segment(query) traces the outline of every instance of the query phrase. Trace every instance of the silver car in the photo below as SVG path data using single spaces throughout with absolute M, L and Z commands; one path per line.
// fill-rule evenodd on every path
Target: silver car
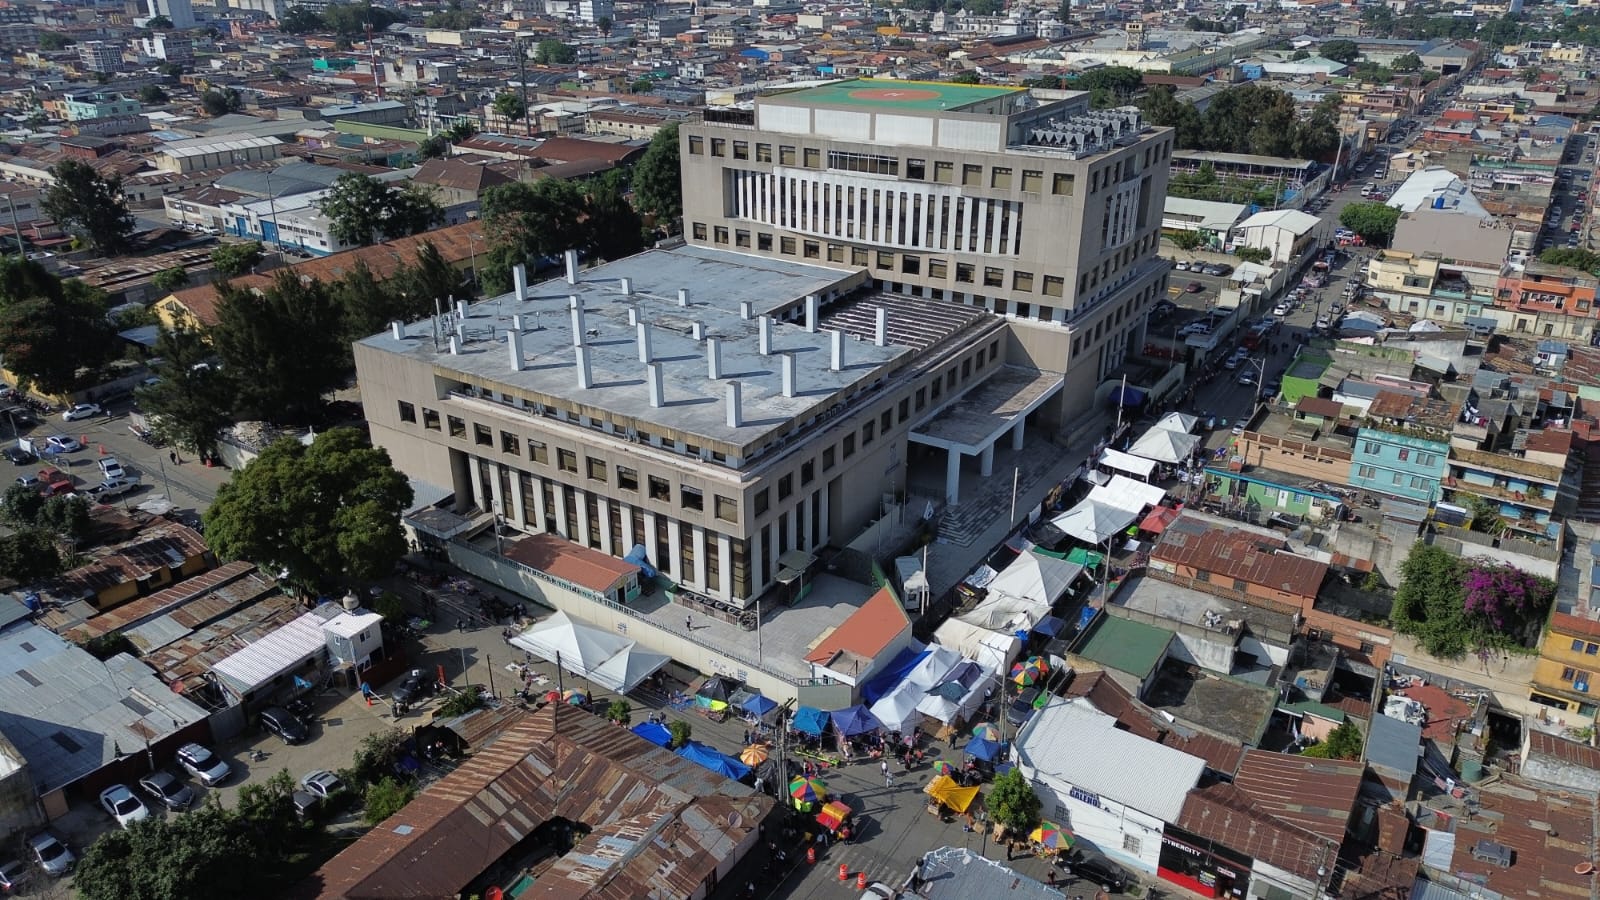
M 194 790 L 188 785 L 180 781 L 168 771 L 158 770 L 139 779 L 139 787 L 153 800 L 170 811 L 183 811 L 191 806 L 195 798 Z
M 208 787 L 213 787 L 227 780 L 231 774 L 231 768 L 228 763 L 219 758 L 206 747 L 197 743 L 188 743 L 179 748 L 176 755 L 178 762 L 184 769 Z
M 37 834 L 28 840 L 29 853 L 38 866 L 52 877 L 60 877 L 71 872 L 77 860 L 71 849 L 53 833 L 47 831 Z

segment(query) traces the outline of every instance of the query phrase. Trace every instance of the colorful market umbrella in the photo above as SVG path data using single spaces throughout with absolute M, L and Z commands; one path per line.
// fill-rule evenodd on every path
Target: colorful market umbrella
M 558 702 L 562 699 L 562 695 L 558 691 L 550 690 L 544 696 L 544 701 L 548 703 L 553 702 Z
M 826 783 L 820 779 L 801 776 L 792 780 L 789 785 L 789 796 L 796 800 L 809 803 L 816 802 L 826 798 L 828 789 Z
M 817 822 L 830 830 L 838 829 L 852 813 L 851 807 L 837 801 L 831 801 L 824 805 L 816 818 Z
M 1024 661 L 1017 663 L 1012 667 L 1010 675 L 1012 682 L 1020 686 L 1030 686 L 1036 683 L 1048 674 L 1048 664 L 1038 656 L 1033 656 Z
M 576 706 L 582 706 L 588 702 L 587 696 L 581 691 L 574 689 L 568 689 L 561 696 L 570 704 Z
M 712 698 L 705 695 L 696 695 L 695 700 L 696 705 L 700 708 L 715 711 L 726 710 L 729 705 L 726 701 Z
M 950 776 L 957 772 L 957 768 L 948 762 L 943 760 L 939 760 L 932 765 L 932 772 L 936 775 Z
M 1054 849 L 1069 848 L 1075 844 L 1075 839 L 1071 832 L 1049 821 L 1044 821 L 1028 835 L 1030 840 L 1047 848 Z
M 739 755 L 740 761 L 751 766 L 757 766 L 768 759 L 770 754 L 767 748 L 762 745 L 751 745 L 744 748 Z
M 993 723 L 982 723 L 973 728 L 972 733 L 973 737 L 991 741 L 1000 741 L 1000 733 L 998 727 Z

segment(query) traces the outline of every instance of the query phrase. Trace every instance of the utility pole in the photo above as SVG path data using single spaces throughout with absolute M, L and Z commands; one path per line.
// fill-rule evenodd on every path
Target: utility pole
M 527 101 L 526 64 L 526 42 L 519 37 L 516 43 L 518 58 L 520 100 L 523 108 L 523 117 L 526 137 L 532 138 L 530 112 Z
M 16 241 L 19 258 L 25 259 L 26 255 L 17 215 L 14 203 L 14 198 L 8 193 L 7 198 L 10 216 Z M 39 201 L 36 190 L 36 208 Z

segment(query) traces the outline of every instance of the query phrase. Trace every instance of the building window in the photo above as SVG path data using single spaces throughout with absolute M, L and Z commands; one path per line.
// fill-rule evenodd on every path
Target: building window
M 892 428 L 894 417 L 892 410 L 886 410 L 879 416 L 879 426 L 882 433 L 887 434 Z
M 1137 858 L 1141 853 L 1142 843 L 1141 837 L 1131 834 L 1124 834 L 1122 845 L 1124 851 Z
M 991 171 L 991 188 L 998 189 L 1010 189 L 1012 185 L 1012 169 L 1008 167 L 994 167 Z
M 921 181 L 926 179 L 926 164 L 925 160 L 919 159 L 906 159 L 906 178 L 909 180 L 916 180 Z
M 950 162 L 935 161 L 934 180 L 937 183 L 950 184 L 954 182 L 954 165 Z
M 1032 273 L 1022 272 L 1013 272 L 1013 290 L 1024 292 L 1032 292 L 1033 288 L 1033 277 Z
M 425 429 L 430 430 L 439 431 L 441 427 L 439 413 L 433 409 L 423 408 L 422 411 L 423 422 Z
M 819 148 L 804 148 L 804 167 L 815 169 L 821 167 L 821 153 Z
M 780 146 L 779 160 L 782 165 L 789 166 L 794 166 L 796 162 L 796 148 L 792 146 Z
M 619 489 L 634 492 L 638 491 L 638 475 L 636 470 L 622 466 L 616 466 L 617 485 Z
M 586 457 L 587 477 L 591 480 L 603 483 L 607 482 L 607 465 L 603 460 L 590 457 Z
M 703 155 L 704 151 L 704 138 L 697 136 L 690 136 L 688 139 L 688 147 L 690 155 Z
M 578 471 L 577 458 L 575 451 L 558 447 L 557 453 L 558 469 L 564 472 L 575 473 Z
M 920 257 L 909 255 L 904 255 L 901 260 L 901 273 L 915 275 L 920 274 L 921 265 L 921 261 Z
M 808 240 L 803 243 L 803 256 L 807 259 L 819 259 L 821 255 L 821 247 L 820 242 Z
M 862 438 L 861 443 L 863 447 L 870 445 L 874 441 L 876 430 L 876 423 L 872 422 L 866 422 L 861 430 Z
M 792 474 L 785 474 L 778 479 L 777 484 L 777 499 L 781 502 L 789 498 L 793 492 L 793 479 Z
M 780 237 L 780 252 L 784 255 L 788 255 L 792 256 L 796 254 L 796 250 L 797 244 L 795 239 L 791 237 Z
M 416 408 L 412 403 L 405 401 L 398 401 L 398 407 L 399 417 L 402 422 L 411 423 L 416 423 Z
M 894 253 L 886 251 L 878 251 L 876 254 L 876 263 L 875 267 L 879 269 L 893 270 L 894 266 Z
M 771 163 L 773 158 L 772 149 L 772 145 L 765 143 L 756 143 L 756 162 Z
M 1045 296 L 1058 297 L 1064 296 L 1064 280 L 1062 276 L 1045 275 L 1043 279 L 1043 288 L 1042 292 Z
M 548 457 L 547 446 L 542 442 L 532 439 L 528 440 L 529 457 L 531 461 L 538 463 L 548 463 Z
M 727 143 L 726 139 L 713 137 L 710 144 L 710 155 L 717 157 L 722 157 L 726 156 L 726 147 Z
M 716 226 L 713 231 L 714 239 L 714 243 L 725 245 L 729 243 L 730 237 L 728 228 L 724 226 Z
M 1003 287 L 1003 270 L 996 267 L 985 267 L 983 283 L 985 287 L 992 287 L 999 288 Z
M 735 244 L 736 247 L 747 249 L 751 248 L 752 244 L 751 232 L 747 230 L 739 229 L 734 232 Z
M 842 452 L 843 458 L 847 460 L 854 455 L 856 447 L 856 438 L 854 434 L 850 434 L 845 436 L 842 443 Z
M 1031 193 L 1042 193 L 1042 172 L 1035 170 L 1024 170 L 1022 174 L 1021 191 Z
M 717 519 L 731 523 L 738 523 L 737 505 L 733 499 L 720 495 L 715 495 L 714 503 L 715 515 Z
M 937 280 L 945 280 L 948 276 L 948 265 L 946 261 L 941 259 L 930 259 L 928 266 L 928 277 Z
M 833 244 L 830 243 L 827 248 L 827 258 L 829 262 L 838 263 L 842 264 L 845 260 L 845 249 L 843 245 Z
M 915 411 L 920 413 L 926 407 L 926 388 L 918 388 L 915 395 Z
M 733 143 L 733 159 L 738 160 L 749 160 L 749 142 L 736 140 Z
M 828 158 L 828 169 L 892 176 L 898 176 L 899 161 L 896 157 L 829 150 Z
M 960 283 L 969 284 L 974 283 L 975 277 L 975 267 L 970 263 L 956 263 L 956 282 Z
M 680 487 L 680 503 L 683 509 L 698 511 L 703 511 L 703 495 L 701 490 L 684 485 Z
M 964 164 L 962 168 L 962 185 L 967 186 L 982 187 L 982 165 Z
M 514 455 L 520 455 L 520 438 L 513 433 L 501 430 L 500 435 L 502 452 L 508 453 Z
M 699 223 L 697 222 L 692 224 L 692 235 L 695 240 L 707 240 L 708 229 L 705 223 Z
M 807 460 L 802 463 L 800 471 L 801 485 L 803 487 L 811 484 L 815 476 L 815 462 L 812 460 Z
M 1381 446 L 1378 442 L 1372 441 L 1368 441 L 1364 443 L 1363 452 L 1368 455 L 1378 455 L 1381 450 Z
M 664 502 L 670 501 L 670 483 L 665 479 L 654 476 L 648 476 L 648 491 L 649 499 Z
M 764 488 L 756 493 L 753 499 L 753 514 L 757 516 L 765 514 L 770 509 L 770 501 L 768 489 Z
M 763 252 L 771 252 L 773 247 L 773 235 L 766 233 L 759 233 L 757 236 L 757 250 Z
M 869 266 L 869 254 L 866 249 L 858 247 L 851 247 L 851 265 L 855 266 L 864 267 Z
M 448 416 L 447 419 L 450 436 L 454 438 L 464 438 L 466 434 L 466 429 L 464 420 L 454 416 Z
M 1075 179 L 1074 175 L 1067 173 L 1056 173 L 1053 177 L 1052 193 L 1055 195 L 1066 196 L 1072 196 L 1075 192 Z

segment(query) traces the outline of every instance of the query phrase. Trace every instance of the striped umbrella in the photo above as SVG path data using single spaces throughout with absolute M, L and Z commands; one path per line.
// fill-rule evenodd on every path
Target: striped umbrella
M 1075 844 L 1075 838 L 1070 831 L 1062 828 L 1057 824 L 1047 821 L 1043 821 L 1029 835 L 1030 840 L 1047 848 L 1054 849 L 1069 848 Z
M 973 729 L 972 734 L 975 737 L 990 741 L 1000 741 L 1000 733 L 997 725 L 985 722 L 978 725 Z
M 739 755 L 740 761 L 751 766 L 757 766 L 766 761 L 770 755 L 768 749 L 762 745 L 750 745 L 743 749 Z
M 581 691 L 574 689 L 568 689 L 561 696 L 570 704 L 576 706 L 581 706 L 588 702 L 587 696 Z
M 1017 663 L 1012 667 L 1010 675 L 1012 682 L 1020 686 L 1031 686 L 1046 676 L 1048 672 L 1048 665 L 1041 657 L 1033 656 L 1024 661 Z
M 937 776 L 941 775 L 948 776 L 957 772 L 957 768 L 948 762 L 943 760 L 939 760 L 933 764 L 932 769 L 933 773 Z
M 820 779 L 801 776 L 792 780 L 789 785 L 789 793 L 791 798 L 804 802 L 816 802 L 827 797 L 828 785 Z

